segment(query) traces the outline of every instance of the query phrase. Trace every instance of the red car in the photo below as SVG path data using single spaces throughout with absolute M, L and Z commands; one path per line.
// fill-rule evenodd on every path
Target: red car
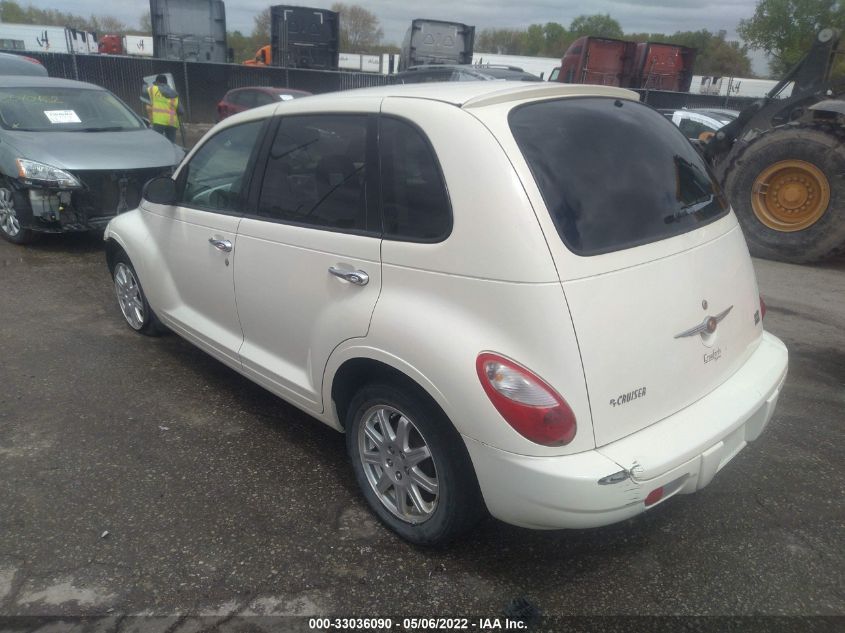
M 310 92 L 284 88 L 264 87 L 248 87 L 230 90 L 217 105 L 218 122 L 232 115 L 253 108 L 281 101 L 308 96 Z

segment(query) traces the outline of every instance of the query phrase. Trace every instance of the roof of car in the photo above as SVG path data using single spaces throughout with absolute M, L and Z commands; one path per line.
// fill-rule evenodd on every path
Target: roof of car
M 727 118 L 734 119 L 738 117 L 739 111 L 727 109 L 711 108 L 695 108 L 690 110 L 690 111 L 716 118 Z
M 104 88 L 90 83 L 44 76 L 5 75 L 0 77 L 0 88 L 5 87 L 59 87 L 98 90 L 105 90 Z
M 40 62 L 30 57 L 16 55 L 9 53 L 0 53 L 0 75 L 46 76 L 47 76 L 47 70 Z
M 506 79 L 511 78 L 524 81 L 543 81 L 540 77 L 527 72 L 521 69 L 496 67 L 475 67 L 476 71 L 498 79 Z
M 494 81 L 468 81 L 466 82 L 434 82 L 414 84 L 392 85 L 358 89 L 313 96 L 308 98 L 312 104 L 317 105 L 317 100 L 325 100 L 335 102 L 339 99 L 362 97 L 400 97 L 426 99 L 448 103 L 461 107 L 474 107 L 504 102 L 544 98 L 582 96 L 604 96 L 638 100 L 640 95 L 632 91 L 618 87 L 583 84 L 567 84 L 552 82 Z
M 417 72 L 433 70 L 440 70 L 444 69 L 449 70 L 469 68 L 473 68 L 473 66 L 465 64 L 464 65 L 458 64 L 423 64 L 407 67 L 403 72 Z
M 554 82 L 494 81 L 467 81 L 463 82 L 438 82 L 390 85 L 327 93 L 310 96 L 305 100 L 295 100 L 287 103 L 286 108 L 294 107 L 296 113 L 311 112 L 331 112 L 350 105 L 354 111 L 354 100 L 361 99 L 406 98 L 435 101 L 457 106 L 464 109 L 500 104 L 569 97 L 585 97 L 596 96 L 639 101 L 639 93 L 618 87 L 584 84 L 565 84 Z M 276 103 L 257 107 L 227 117 L 217 125 L 220 129 L 271 116 L 281 104 Z M 307 104 L 295 103 L 307 100 Z
M 255 90 L 265 92 L 289 94 L 287 93 L 296 94 L 310 95 L 311 93 L 302 90 L 283 87 L 265 86 L 246 86 L 229 90 L 227 94 L 244 90 Z
M 504 65 L 497 65 L 489 64 L 485 65 L 449 64 L 427 64 L 423 65 L 412 66 L 397 74 L 397 78 L 408 77 L 412 77 L 429 73 L 435 73 L 438 71 L 451 71 L 460 70 L 470 74 L 480 75 L 497 79 L 520 78 L 529 77 L 531 80 L 542 81 L 540 78 L 525 71 L 520 67 Z

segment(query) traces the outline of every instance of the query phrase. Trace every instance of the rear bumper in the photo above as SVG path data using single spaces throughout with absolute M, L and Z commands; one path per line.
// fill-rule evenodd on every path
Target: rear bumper
M 636 433 L 595 450 L 559 457 L 529 457 L 498 450 L 466 437 L 465 441 L 475 468 L 486 504 L 492 515 L 506 522 L 526 527 L 544 529 L 597 527 L 621 521 L 655 507 L 671 496 L 695 492 L 703 487 L 750 442 L 759 437 L 771 418 L 786 376 L 788 353 L 782 341 L 765 332 L 758 347 L 745 364 L 725 383 L 689 407 Z M 628 476 L 618 483 L 599 485 L 599 480 L 624 470 Z M 663 498 L 647 508 L 645 502 L 647 495 L 662 486 Z

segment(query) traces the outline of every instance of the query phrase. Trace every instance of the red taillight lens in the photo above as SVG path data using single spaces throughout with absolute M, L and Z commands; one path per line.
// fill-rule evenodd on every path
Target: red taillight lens
M 661 486 L 656 489 L 651 491 L 645 498 L 644 503 L 646 507 L 653 505 L 662 499 L 664 491 L 664 488 Z
M 760 312 L 761 320 L 764 319 L 767 311 L 767 307 L 761 295 L 759 298 L 760 302 Z
M 492 353 L 484 352 L 477 357 L 476 368 L 481 384 L 495 408 L 514 429 L 529 440 L 547 446 L 560 446 L 568 444 L 574 439 L 577 429 L 576 418 L 566 401 L 538 376 L 513 361 Z

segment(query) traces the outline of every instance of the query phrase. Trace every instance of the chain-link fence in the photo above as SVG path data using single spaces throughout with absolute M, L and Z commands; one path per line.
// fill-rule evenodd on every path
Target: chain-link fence
M 140 115 L 146 116 L 140 100 L 144 77 L 168 72 L 173 76 L 186 113 L 186 121 L 194 123 L 210 123 L 216 121 L 216 105 L 229 89 L 251 86 L 267 86 L 284 87 L 307 91 L 315 94 L 349 89 L 392 84 L 392 77 L 370 73 L 340 72 L 286 68 L 248 66 L 199 62 L 189 62 L 105 55 L 79 55 L 60 53 L 43 53 L 25 52 L 26 56 L 38 59 L 46 68 L 50 76 L 89 82 L 102 86 L 117 95 Z

